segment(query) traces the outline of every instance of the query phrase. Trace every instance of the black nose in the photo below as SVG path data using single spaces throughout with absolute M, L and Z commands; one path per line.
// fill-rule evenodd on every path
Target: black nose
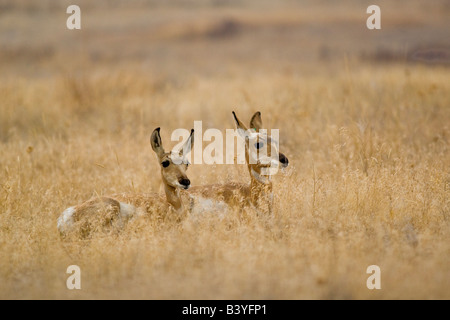
M 282 163 L 284 167 L 288 166 L 289 162 L 288 158 L 284 155 L 281 152 L 279 155 L 279 159 L 280 163 Z
M 186 187 L 190 186 L 190 180 L 188 179 L 183 179 L 185 178 L 181 179 L 180 178 L 179 182 L 182 186 Z

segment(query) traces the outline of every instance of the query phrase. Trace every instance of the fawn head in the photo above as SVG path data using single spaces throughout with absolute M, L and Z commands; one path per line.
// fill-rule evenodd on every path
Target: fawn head
M 270 182 L 270 176 L 274 171 L 268 169 L 275 169 L 275 173 L 280 167 L 284 168 L 288 166 L 289 162 L 288 158 L 283 153 L 279 152 L 278 140 L 267 134 L 267 130 L 262 129 L 262 124 L 261 113 L 257 112 L 252 116 L 249 130 L 238 118 L 233 110 L 233 114 L 238 133 L 245 141 L 245 149 L 247 165 L 252 176 L 260 182 L 266 184 Z
M 153 132 L 150 138 L 150 142 L 153 150 L 156 154 L 158 158 L 161 169 L 161 175 L 164 183 L 170 187 L 177 188 L 188 189 L 190 186 L 190 181 L 187 176 L 186 173 L 189 163 L 186 156 L 192 148 L 194 143 L 194 129 L 192 129 L 190 135 L 179 152 L 165 152 L 162 143 L 160 135 L 160 128 L 158 127 Z

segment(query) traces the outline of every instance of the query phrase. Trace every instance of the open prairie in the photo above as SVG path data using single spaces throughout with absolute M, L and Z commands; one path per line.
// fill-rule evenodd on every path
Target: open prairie
M 238 1 L 132 1 L 76 1 L 81 9 L 81 30 L 66 29 L 67 7 L 72 1 L 0 1 L 0 299 L 450 299 L 450 6 L 448 1 L 376 1 L 381 8 L 381 30 L 366 29 L 368 1 Z M 62 240 L 55 225 L 62 210 L 94 197 L 121 192 L 138 193 L 161 192 L 160 168 L 148 140 L 153 129 L 159 126 L 166 148 L 172 146 L 169 133 L 178 128 L 192 129 L 194 121 L 203 120 L 203 128 L 234 129 L 233 110 L 247 123 L 254 112 L 259 110 L 268 129 L 280 129 L 280 149 L 291 161 L 287 171 L 274 177 L 274 214 L 258 216 L 252 209 L 224 214 L 216 212 L 176 219 L 167 215 L 153 215 L 131 221 L 121 233 L 98 233 L 87 239 Z M 245 165 L 192 165 L 187 172 L 193 186 L 211 183 L 251 182 Z M 81 290 L 68 290 L 66 268 L 72 264 L 81 268 Z M 381 289 L 369 290 L 366 285 L 369 265 L 379 265 L 381 272 Z

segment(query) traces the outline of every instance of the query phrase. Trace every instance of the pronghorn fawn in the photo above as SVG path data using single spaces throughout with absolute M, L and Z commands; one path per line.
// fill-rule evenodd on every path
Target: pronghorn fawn
M 184 213 L 184 208 L 180 196 L 179 189 L 188 189 L 190 186 L 190 181 L 186 174 L 188 163 L 186 155 L 191 149 L 194 143 L 193 128 L 190 135 L 179 152 L 165 152 L 160 135 L 160 128 L 156 128 L 153 132 L 150 138 L 151 147 L 156 154 L 160 165 L 162 180 L 166 197 L 166 200 L 157 193 L 141 194 L 115 194 L 110 196 L 98 197 L 94 198 L 76 206 L 71 207 L 65 210 L 60 216 L 57 223 L 57 227 L 62 235 L 74 234 L 86 237 L 93 232 L 98 230 L 107 231 L 122 228 L 129 219 L 135 216 L 158 212 L 163 213 L 174 211 L 177 213 Z
M 259 212 L 272 212 L 273 204 L 273 192 L 272 187 L 271 174 L 267 174 L 269 169 L 276 167 L 275 169 L 287 167 L 289 162 L 287 157 L 278 151 L 278 145 L 276 141 L 262 129 L 262 121 L 260 112 L 256 112 L 251 119 L 250 124 L 250 130 L 238 119 L 234 111 L 232 112 L 238 133 L 245 141 L 245 158 L 251 180 L 249 184 L 237 183 L 233 182 L 225 184 L 216 184 L 201 186 L 194 186 L 189 191 L 191 198 L 202 204 L 220 210 L 224 208 L 241 208 L 250 206 L 254 208 Z

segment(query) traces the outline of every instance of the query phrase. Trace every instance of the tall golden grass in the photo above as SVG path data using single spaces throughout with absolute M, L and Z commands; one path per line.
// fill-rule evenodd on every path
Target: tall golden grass
M 65 27 L 67 2 L 0 1 L 0 299 L 98 299 L 102 298 L 185 299 L 450 299 L 450 126 L 450 70 L 444 56 L 436 65 L 415 62 L 415 50 L 435 48 L 448 53 L 448 1 L 435 1 L 431 7 L 420 1 L 382 2 L 382 30 L 368 31 L 365 27 L 367 2 L 340 1 L 338 6 L 323 1 L 200 1 L 178 1 L 163 5 L 161 1 L 78 1 L 82 12 L 82 30 L 69 32 Z M 254 112 L 259 110 L 268 129 L 280 129 L 280 150 L 291 160 L 287 172 L 274 177 L 274 214 L 257 216 L 251 209 L 222 215 L 217 212 L 177 220 L 170 216 L 152 215 L 131 221 L 121 233 L 96 233 L 89 239 L 61 240 L 55 222 L 63 210 L 93 197 L 121 192 L 135 193 L 160 192 L 159 166 L 148 141 L 151 131 L 160 126 L 165 148 L 171 147 L 170 134 L 176 128 L 192 128 L 195 120 L 203 120 L 203 128 L 234 129 L 232 109 L 247 123 Z M 245 165 L 193 165 L 187 171 L 193 185 L 251 181 Z M 381 268 L 381 290 L 368 290 L 366 267 L 375 264 Z M 81 267 L 81 290 L 67 290 L 68 265 Z M 433 53 L 420 53 L 424 62 L 433 62 Z
M 399 66 L 384 70 L 362 67 L 355 71 L 343 71 L 333 77 L 277 74 L 240 78 L 234 76 L 192 80 L 176 84 L 134 72 L 41 80 L 1 81 L 1 179 L 0 260 L 1 298 L 195 298 L 217 299 L 380 298 L 449 298 L 449 251 L 450 247 L 449 196 L 449 70 Z M 204 127 L 233 128 L 232 108 L 244 119 L 259 109 L 268 128 L 280 128 L 281 150 L 290 158 L 290 170 L 274 179 L 275 209 L 272 216 L 258 216 L 250 212 L 236 212 L 220 218 L 216 212 L 179 222 L 163 217 L 132 221 L 122 233 L 110 235 L 98 234 L 89 240 L 61 241 L 56 228 L 56 219 L 65 208 L 94 196 L 120 192 L 158 192 L 160 184 L 159 167 L 149 145 L 149 135 L 155 126 L 161 126 L 164 141 L 170 141 L 170 131 L 178 127 L 191 128 L 194 120 L 203 120 Z M 232 181 L 250 181 L 245 167 L 238 165 L 209 166 L 193 165 L 188 172 L 193 185 Z M 73 264 L 80 266 L 82 273 L 82 291 L 71 291 L 66 288 L 66 268 Z M 379 264 L 382 274 L 382 289 L 373 291 L 366 288 L 366 267 Z

